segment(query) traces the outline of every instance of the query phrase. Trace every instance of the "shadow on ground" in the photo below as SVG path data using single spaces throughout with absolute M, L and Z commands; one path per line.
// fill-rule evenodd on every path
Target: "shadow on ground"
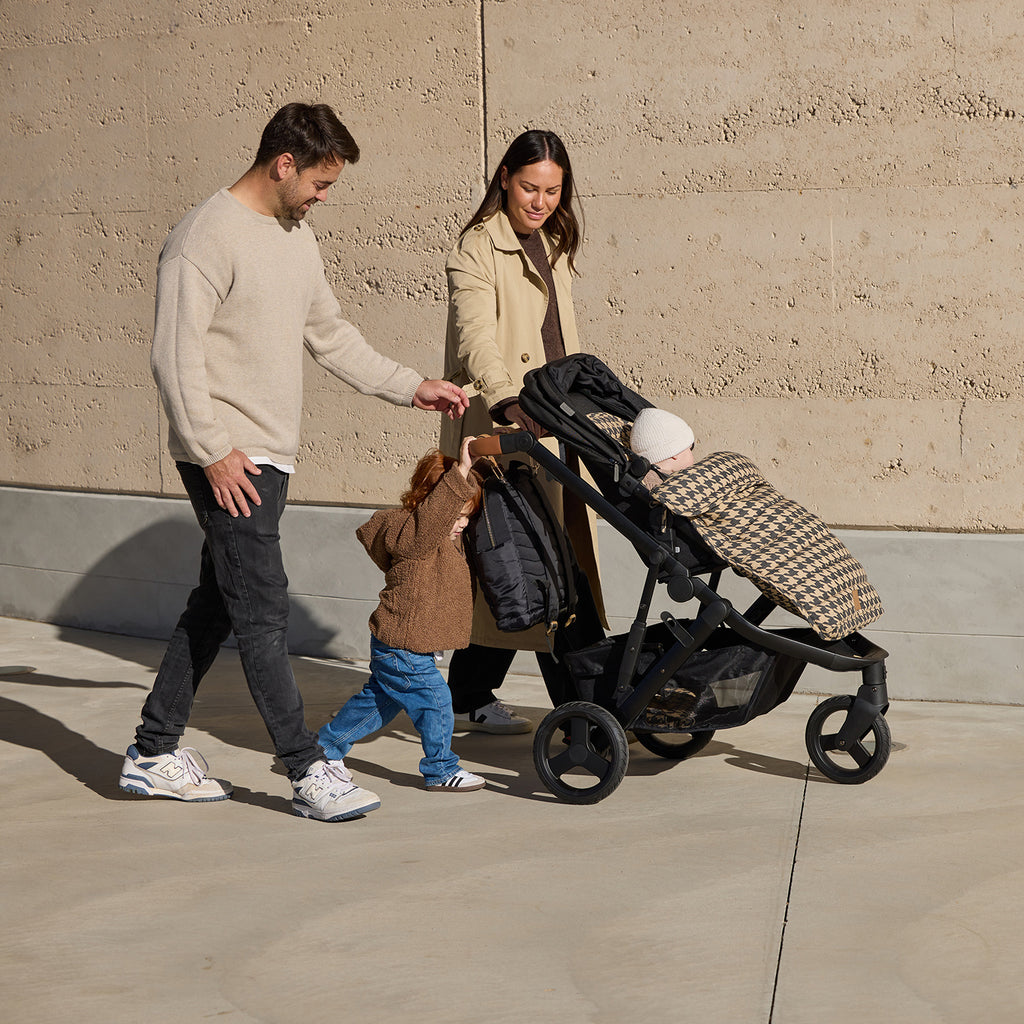
M 0 739 L 44 753 L 56 766 L 104 799 L 131 799 L 111 784 L 120 771 L 124 748 L 107 751 L 58 719 L 23 702 L 0 696 Z M 224 647 L 199 690 L 189 727 L 229 745 L 266 754 L 268 771 L 274 768 L 273 750 L 266 730 L 248 691 L 236 650 Z M 472 732 L 456 732 L 453 742 L 454 752 L 487 779 L 491 790 L 521 799 L 555 800 L 540 781 L 533 763 L 533 735 L 495 736 Z M 293 669 L 305 702 L 307 723 L 315 731 L 366 682 L 366 666 L 318 658 L 293 657 Z M 384 780 L 399 787 L 419 788 L 423 781 L 414 767 L 420 755 L 419 739 L 407 717 L 402 713 L 379 734 L 414 748 L 400 766 L 371 760 L 370 738 L 357 746 L 345 761 L 360 778 Z M 806 764 L 747 750 L 716 737 L 696 758 L 719 758 L 726 764 L 746 771 L 814 782 L 828 781 Z M 154 667 L 163 653 L 163 643 L 75 629 L 65 631 L 61 640 L 85 646 L 111 657 Z M 135 691 L 140 711 L 148 689 L 147 683 L 62 677 L 37 672 L 10 678 L 26 686 L 76 691 L 107 689 Z M 630 748 L 628 775 L 653 776 L 668 770 L 687 771 L 684 764 L 657 756 L 635 743 Z M 290 814 L 290 801 L 278 795 L 235 786 L 235 800 Z M 551 708 L 517 706 L 524 715 L 539 723 Z M 137 716 L 125 722 L 125 748 L 131 742 Z

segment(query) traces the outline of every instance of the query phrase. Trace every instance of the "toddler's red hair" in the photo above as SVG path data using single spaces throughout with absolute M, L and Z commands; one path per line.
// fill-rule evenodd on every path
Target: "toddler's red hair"
M 433 489 L 441 478 L 452 466 L 457 464 L 457 460 L 444 454 L 438 449 L 432 449 L 421 458 L 414 469 L 408 489 L 399 497 L 402 507 L 410 511 L 415 510 Z M 474 489 L 474 493 L 467 503 L 471 506 L 470 516 L 478 510 L 481 500 L 481 491 L 479 479 L 475 473 L 471 473 L 468 482 Z

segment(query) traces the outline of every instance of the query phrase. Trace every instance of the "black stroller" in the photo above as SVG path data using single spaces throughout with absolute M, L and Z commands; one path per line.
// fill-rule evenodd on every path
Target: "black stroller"
M 706 747 L 716 730 L 740 726 L 787 700 L 807 663 L 838 672 L 861 672 L 857 695 L 835 696 L 818 704 L 808 719 L 804 738 L 814 767 L 832 781 L 853 785 L 873 778 L 884 766 L 891 750 L 885 671 L 886 652 L 855 631 L 839 640 L 826 641 L 810 627 L 766 628 L 762 624 L 780 603 L 761 593 L 743 614 L 716 592 L 726 563 L 704 542 L 689 520 L 656 503 L 642 481 L 651 468 L 600 425 L 601 414 L 629 423 L 650 403 L 624 386 L 599 358 L 574 354 L 528 373 L 519 399 L 522 409 L 577 455 L 600 490 L 593 488 L 527 432 L 503 434 L 487 441 L 504 454 L 525 452 L 631 542 L 649 569 L 631 630 L 564 656 L 581 698 L 556 707 L 537 727 L 533 747 L 534 762 L 542 782 L 558 798 L 575 804 L 597 803 L 614 791 L 625 775 L 629 762 L 628 729 L 645 748 L 664 758 L 683 761 Z M 659 584 L 676 603 L 699 602 L 693 618 L 678 618 L 664 611 L 658 623 L 648 624 L 649 610 Z

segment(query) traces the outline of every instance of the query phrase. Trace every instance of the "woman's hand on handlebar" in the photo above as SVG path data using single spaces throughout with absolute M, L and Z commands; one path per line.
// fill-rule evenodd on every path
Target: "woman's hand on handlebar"
M 539 438 L 547 435 L 548 431 L 540 424 L 524 413 L 518 403 L 514 403 L 504 408 L 504 414 L 508 420 L 523 429 L 530 431 L 535 437 Z

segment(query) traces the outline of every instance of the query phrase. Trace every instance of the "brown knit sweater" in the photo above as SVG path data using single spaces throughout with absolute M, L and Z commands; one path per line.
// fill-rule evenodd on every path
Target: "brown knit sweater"
M 451 467 L 419 506 L 413 512 L 402 508 L 381 510 L 357 530 L 357 536 L 377 566 L 385 572 L 385 587 L 379 594 L 380 602 L 369 621 L 370 631 L 383 644 L 419 653 L 466 648 L 470 640 L 474 585 L 461 540 L 450 540 L 451 527 L 475 492 L 474 486 L 464 479 L 456 466 Z

